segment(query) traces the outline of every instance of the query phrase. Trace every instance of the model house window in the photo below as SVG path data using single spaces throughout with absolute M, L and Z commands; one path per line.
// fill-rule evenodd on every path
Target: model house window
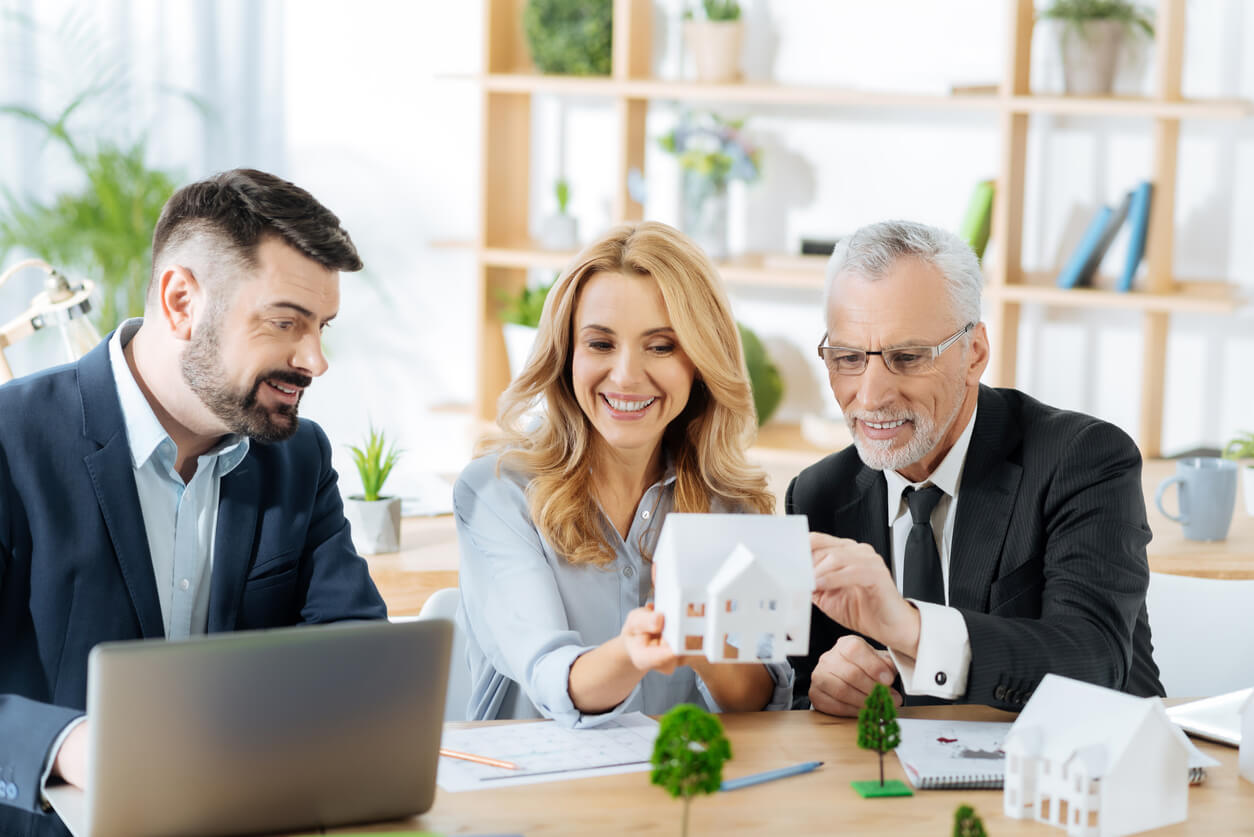
M 687 608 L 687 616 L 693 618 L 702 618 L 705 614 L 705 603 L 703 602 L 699 603 L 689 602 Z
M 734 613 L 737 609 L 737 604 L 736 600 L 728 599 L 725 603 L 725 611 L 728 613 Z

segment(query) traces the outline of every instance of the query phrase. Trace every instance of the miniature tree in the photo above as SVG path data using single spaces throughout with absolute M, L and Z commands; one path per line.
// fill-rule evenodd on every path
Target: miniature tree
M 988 837 L 981 819 L 970 805 L 961 805 L 956 809 L 954 822 L 953 837 Z
M 896 721 L 896 712 L 888 688 L 882 684 L 876 684 L 868 696 L 858 717 L 858 747 L 876 751 L 879 756 L 879 783 L 869 782 L 852 782 L 853 787 L 863 796 L 895 796 L 912 795 L 910 789 L 897 779 L 885 783 L 883 762 L 884 754 L 893 750 L 900 744 L 900 728 Z
M 691 704 L 680 703 L 662 716 L 651 760 L 654 768 L 651 774 L 652 783 L 663 787 L 674 797 L 682 797 L 684 801 L 682 835 L 687 835 L 691 797 L 698 793 L 713 793 L 719 789 L 722 781 L 722 766 L 731 756 L 731 749 L 720 722 L 715 716 Z

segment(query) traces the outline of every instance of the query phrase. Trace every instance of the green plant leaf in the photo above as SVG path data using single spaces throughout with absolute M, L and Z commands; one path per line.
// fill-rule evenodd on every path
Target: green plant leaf
M 363 500 L 371 502 L 380 500 L 380 493 L 385 482 L 403 451 L 399 450 L 394 443 L 388 447 L 384 431 L 376 431 L 372 423 L 366 438 L 362 446 L 346 445 L 350 450 L 363 487 Z

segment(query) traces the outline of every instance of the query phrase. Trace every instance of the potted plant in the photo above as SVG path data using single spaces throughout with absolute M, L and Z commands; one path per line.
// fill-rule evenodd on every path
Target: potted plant
M 502 295 L 499 313 L 510 368 L 511 378 L 515 378 L 521 371 L 531 352 L 545 300 L 557 277 L 552 282 L 535 286 L 524 286 L 519 294 L 514 296 Z
M 1246 509 L 1249 515 L 1254 516 L 1254 433 L 1248 432 L 1241 432 L 1227 443 L 1222 454 L 1225 458 L 1241 461 L 1243 465 L 1242 469 L 1243 490 Z
M 662 149 L 677 156 L 682 174 L 680 226 L 715 262 L 727 258 L 728 186 L 733 179 L 751 183 L 757 180 L 761 171 L 761 152 L 743 133 L 743 121 L 724 120 L 714 113 L 689 113 L 682 115 L 675 129 L 658 139 Z
M 703 17 L 697 18 L 690 9 L 685 11 L 684 36 L 694 57 L 697 80 L 705 82 L 728 82 L 737 80 L 740 76 L 740 64 L 743 39 L 743 24 L 741 20 L 741 9 L 737 0 L 702 0 Z
M 900 743 L 900 727 L 896 720 L 897 714 L 888 689 L 883 683 L 877 683 L 865 700 L 863 708 L 859 711 L 857 728 L 858 732 L 857 743 L 858 747 L 875 751 L 879 756 L 879 781 L 855 781 L 850 784 L 864 798 L 871 798 L 901 796 L 913 796 L 909 786 L 899 780 L 885 780 L 883 762 L 885 753 L 893 751 Z
M 1040 19 L 1054 22 L 1056 30 L 1064 77 L 1064 91 L 1072 95 L 1109 95 L 1112 91 L 1120 50 L 1130 37 L 1142 36 L 1152 39 L 1154 32 L 1151 14 L 1147 9 L 1129 0 L 1053 0 L 1040 14 Z
M 680 703 L 661 717 L 651 759 L 652 766 L 651 782 L 662 787 L 673 797 L 682 797 L 684 804 L 681 834 L 687 836 L 691 798 L 698 793 L 709 794 L 718 791 L 722 783 L 722 766 L 732 756 L 730 744 L 717 717 L 692 704 Z
M 540 232 L 540 243 L 543 248 L 550 250 L 574 250 L 578 244 L 578 226 L 577 219 L 567 213 L 570 193 L 568 182 L 563 177 L 555 182 L 554 189 L 558 209 L 556 213 L 545 218 Z
M 345 500 L 345 515 L 351 525 L 353 543 L 361 555 L 398 551 L 400 538 L 401 501 L 399 497 L 382 496 L 380 492 L 401 453 L 394 444 L 387 445 L 385 434 L 371 426 L 363 447 L 349 445 L 363 488 L 362 494 L 352 495 Z
M 542 74 L 609 75 L 611 71 L 612 15 L 613 0 L 529 0 L 523 13 L 523 27 L 533 62 Z
M 758 425 L 765 424 L 780 404 L 783 394 L 783 381 L 779 371 L 769 356 L 763 343 L 752 330 L 738 322 L 737 324 L 751 385 Z

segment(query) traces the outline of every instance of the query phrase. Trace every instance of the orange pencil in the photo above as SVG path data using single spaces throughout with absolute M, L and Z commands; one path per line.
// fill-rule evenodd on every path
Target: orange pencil
M 517 765 L 508 761 L 500 760 L 478 755 L 461 752 L 440 747 L 439 754 L 443 756 L 460 759 L 490 766 L 513 770 L 519 769 Z

